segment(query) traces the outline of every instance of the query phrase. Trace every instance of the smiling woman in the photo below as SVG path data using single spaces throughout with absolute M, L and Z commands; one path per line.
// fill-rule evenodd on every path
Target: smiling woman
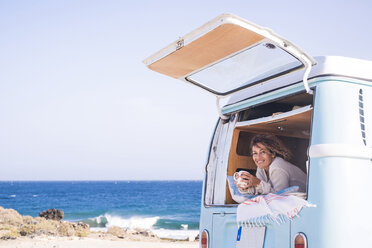
M 261 194 L 275 193 L 291 186 L 298 186 L 300 192 L 306 192 L 306 174 L 301 169 L 285 160 L 290 158 L 290 152 L 276 136 L 268 134 L 260 134 L 253 137 L 251 141 L 250 148 L 252 154 L 252 158 L 257 167 L 256 176 L 242 172 L 241 177 L 246 183 L 246 184 L 237 185 L 242 191 L 249 187 L 255 187 L 255 192 Z

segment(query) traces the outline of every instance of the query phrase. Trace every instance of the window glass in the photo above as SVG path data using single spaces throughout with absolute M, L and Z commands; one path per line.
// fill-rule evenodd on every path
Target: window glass
M 282 73 L 296 69 L 302 65 L 296 58 L 280 48 L 270 43 L 261 43 L 236 54 L 218 63 L 212 65 L 202 70 L 187 77 L 187 79 L 195 83 L 208 88 L 220 94 L 228 93 L 232 91 L 254 83 L 258 81 L 272 77 Z

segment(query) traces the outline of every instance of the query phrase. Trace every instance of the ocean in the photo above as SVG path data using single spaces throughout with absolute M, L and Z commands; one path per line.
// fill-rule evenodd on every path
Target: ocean
M 151 230 L 160 237 L 174 239 L 183 239 L 190 236 L 197 235 L 199 226 L 202 181 L 43 181 L 39 182 L 29 181 L 21 181 L 7 182 L 0 182 L 0 206 L 17 210 L 22 215 L 38 216 L 40 212 L 52 208 L 64 210 L 64 220 L 75 222 L 81 221 L 90 225 L 92 231 L 99 230 L 104 230 L 111 226 L 119 226 L 125 228 L 138 228 Z

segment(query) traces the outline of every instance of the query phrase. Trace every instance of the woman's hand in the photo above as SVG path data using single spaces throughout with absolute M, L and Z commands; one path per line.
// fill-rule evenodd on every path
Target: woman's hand
M 248 182 L 249 180 L 249 186 L 253 186 L 256 187 L 260 184 L 261 180 L 254 176 L 250 174 L 248 177 L 249 177 Z
M 248 189 L 249 188 L 248 183 L 247 176 L 249 173 L 244 172 L 240 172 L 239 175 L 235 176 L 236 172 L 235 172 L 234 176 L 235 180 L 234 178 L 235 183 L 239 190 L 244 191 Z
M 252 186 L 256 187 L 257 186 L 260 184 L 261 180 L 247 172 L 242 172 L 240 177 L 242 180 L 242 182 L 244 182 L 248 185 L 244 187 L 240 187 L 240 188 L 245 189 L 246 189 Z M 239 185 L 237 186 L 239 187 Z

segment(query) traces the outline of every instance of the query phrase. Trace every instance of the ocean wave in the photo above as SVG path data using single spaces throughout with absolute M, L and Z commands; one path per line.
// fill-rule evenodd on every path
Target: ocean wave
M 155 216 L 151 217 L 141 216 L 137 216 L 125 217 L 113 214 L 107 214 L 101 215 L 96 217 L 83 220 L 78 220 L 90 225 L 91 228 L 97 229 L 106 229 L 112 226 L 117 226 L 121 227 L 125 229 L 134 229 L 157 230 L 161 229 L 168 230 L 178 230 L 182 231 L 193 230 L 199 230 L 199 223 L 197 222 L 174 219 L 170 217 L 164 217 Z
M 109 214 L 105 214 L 94 218 L 89 219 L 90 223 L 91 231 L 107 231 L 108 228 L 112 226 L 117 226 L 121 227 L 125 229 L 144 229 L 152 231 L 157 237 L 166 239 L 181 240 L 188 240 L 190 237 L 195 238 L 199 233 L 198 227 L 195 229 L 189 230 L 189 224 L 181 224 L 177 223 L 167 224 L 165 228 L 159 228 L 159 222 L 162 223 L 170 221 L 169 219 L 162 219 L 158 216 L 152 217 L 145 217 L 133 216 L 128 218 L 124 218 L 120 216 Z M 167 228 L 171 227 L 171 229 Z
M 189 220 L 189 221 L 179 219 L 165 218 L 160 218 L 154 226 L 155 229 L 160 229 L 165 228 L 163 229 L 178 230 L 186 230 L 190 229 L 190 230 L 194 229 L 198 230 L 199 228 L 199 222 Z
M 103 216 L 105 215 L 100 215 L 100 216 L 92 218 L 81 220 L 83 223 L 90 224 L 88 225 L 92 228 L 106 228 L 107 221 L 106 217 Z
M 125 218 L 120 216 L 109 214 L 105 214 L 97 217 L 92 218 L 85 220 L 83 220 L 83 222 L 89 224 L 91 227 L 96 228 L 107 228 L 113 226 L 118 226 L 127 229 L 136 229 L 136 228 L 149 230 L 150 229 L 154 226 L 159 219 L 160 217 L 157 216 L 153 217 L 144 217 L 134 216 L 127 218 Z

